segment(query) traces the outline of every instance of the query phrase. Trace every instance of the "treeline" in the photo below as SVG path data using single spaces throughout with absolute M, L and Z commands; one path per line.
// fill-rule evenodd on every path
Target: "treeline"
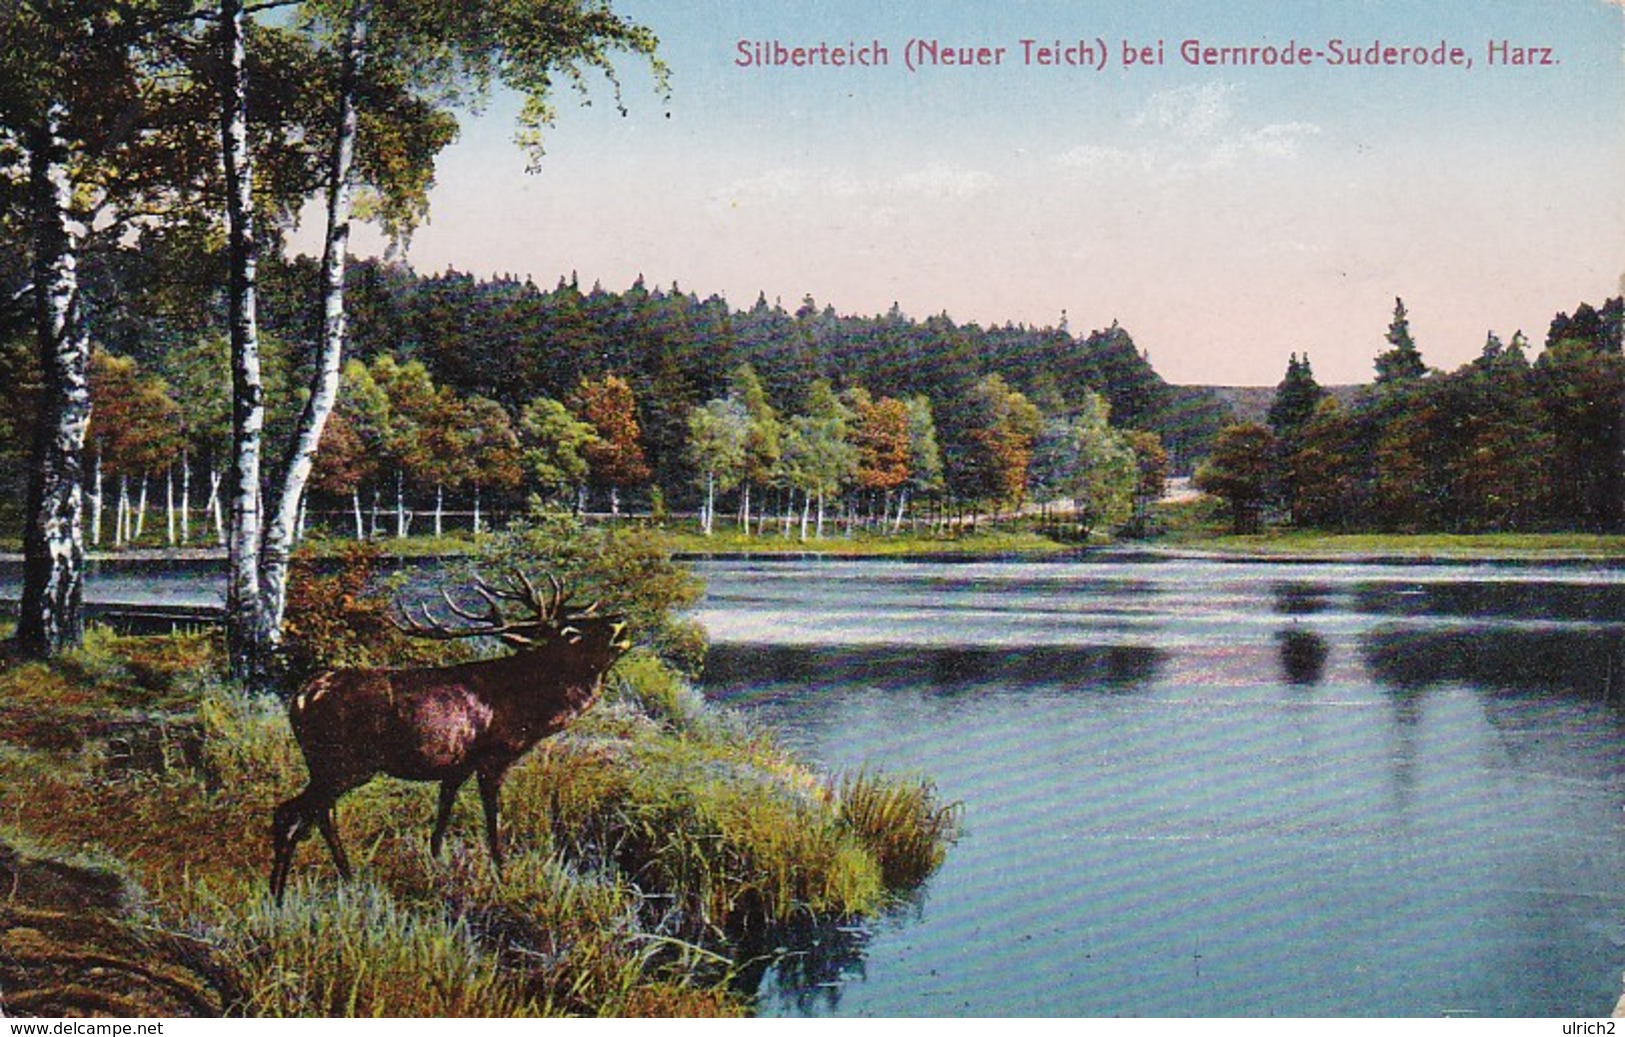
M 760 297 L 750 310 L 735 311 L 723 299 L 636 284 L 621 294 L 562 281 L 550 292 L 515 278 L 480 279 L 454 272 L 424 278 L 397 264 L 369 260 L 352 267 L 348 280 L 349 349 L 338 405 L 321 442 L 306 506 L 359 535 L 406 535 L 416 514 L 431 513 L 437 534 L 454 510 L 463 529 L 538 496 L 594 510 L 691 511 L 711 530 L 720 508 L 761 533 L 771 513 L 782 532 L 821 536 L 826 518 L 895 530 L 906 520 L 938 522 L 1035 503 L 1074 502 L 1082 526 L 1102 528 L 1130 518 L 1140 470 L 1188 469 L 1223 423 L 1216 400 L 1163 382 L 1120 326 L 1079 339 L 1063 328 L 960 326 L 946 318 L 848 317 L 806 299 L 794 315 Z M 117 544 L 143 533 L 161 498 L 167 543 L 224 536 L 218 489 L 230 456 L 230 406 L 218 299 L 162 275 L 167 257 L 157 252 L 98 273 L 97 341 L 91 388 L 96 402 L 87 444 L 91 542 Z M 307 260 L 263 268 L 261 362 L 270 442 L 289 438 L 320 333 L 307 302 L 319 271 Z M 0 401 L 0 463 L 19 484 L 28 452 L 18 431 L 31 427 L 27 390 Z M 20 341 L 0 352 L 11 385 L 31 384 L 30 353 Z
M 581 378 L 565 394 L 537 394 L 511 412 L 502 401 L 437 383 L 424 362 L 379 352 L 368 361 L 353 357 L 344 367 L 339 400 L 318 452 L 299 532 L 313 510 L 325 512 L 329 528 L 365 538 L 430 531 L 414 520 L 427 513 L 435 536 L 446 532 L 449 505 L 462 529 L 488 528 L 492 509 L 511 509 L 528 498 L 618 515 L 628 504 L 662 519 L 670 510 L 667 492 L 656 479 L 644 415 L 669 410 L 680 425 L 676 442 L 663 443 L 688 481 L 676 493 L 710 535 L 721 512 L 736 531 L 817 539 L 832 525 L 882 532 L 976 521 L 977 511 L 1065 501 L 1067 521 L 1079 532 L 1128 523 L 1160 494 L 1168 460 L 1155 433 L 1114 429 L 1105 399 L 1087 389 L 1055 400 L 1047 412 L 995 373 L 978 379 L 941 423 L 927 395 L 875 396 L 863 387 L 815 379 L 797 412 L 776 408 L 762 378 L 748 362 L 728 373 L 719 395 L 676 411 L 669 400 L 643 401 L 620 374 Z M 164 351 L 148 368 L 133 358 L 98 350 L 91 364 L 92 421 L 86 438 L 88 535 L 91 546 L 128 544 L 163 522 L 146 540 L 174 545 L 227 537 L 220 492 L 230 447 L 229 398 L 220 379 L 208 377 L 224 343 L 206 338 L 193 349 Z M 286 351 L 270 350 L 264 377 L 286 404 L 294 400 Z M 27 391 L 8 398 L 3 409 L 25 428 Z M 3 354 L 26 384 L 26 350 Z M 289 424 L 290 406 L 272 408 L 275 425 Z M 5 455 L 14 467 L 25 457 L 14 440 Z
M 1223 423 L 1223 407 L 1203 392 L 1167 385 L 1124 329 L 1115 324 L 1080 339 L 1065 327 L 958 325 L 945 315 L 913 320 L 894 307 L 882 316 L 850 316 L 805 297 L 793 312 L 760 296 L 743 311 L 716 295 L 703 299 L 676 286 L 651 288 L 640 279 L 624 292 L 581 288 L 572 277 L 547 290 L 517 278 L 482 279 L 454 271 L 425 278 L 395 263 L 359 263 L 349 291 L 351 355 L 367 359 L 385 353 L 422 362 L 435 380 L 462 393 L 490 396 L 513 414 L 538 395 L 562 398 L 581 380 L 620 374 L 640 398 L 656 482 L 671 493 L 692 482 L 673 437 L 687 408 L 723 394 L 733 373 L 742 363 L 754 367 L 774 408 L 788 413 L 806 408 L 816 382 L 828 381 L 839 391 L 860 386 L 879 398 L 924 395 L 940 414 L 965 398 L 974 384 L 995 373 L 1051 415 L 1068 409 L 1067 393 L 1089 388 L 1107 401 L 1115 426 L 1155 432 L 1168 448 L 1175 470 L 1189 471 Z M 294 304 L 284 315 L 273 296 L 268 300 L 266 322 L 292 341 L 310 336 L 307 311 Z M 317 271 L 305 260 L 284 270 L 290 300 L 305 298 Z
M 1491 331 L 1479 357 L 1452 373 L 1429 370 L 1412 336 L 1404 303 L 1397 299 L 1386 350 L 1375 358 L 1376 379 L 1347 407 L 1315 383 L 1308 357 L 1292 357 L 1265 424 L 1236 424 L 1223 430 L 1196 485 L 1227 500 L 1237 532 L 1255 531 L 1266 521 L 1334 531 L 1475 532 L 1563 530 L 1608 533 L 1625 532 L 1625 299 L 1615 297 L 1598 308 L 1586 303 L 1553 319 L 1538 357 L 1521 331 L 1507 341 Z

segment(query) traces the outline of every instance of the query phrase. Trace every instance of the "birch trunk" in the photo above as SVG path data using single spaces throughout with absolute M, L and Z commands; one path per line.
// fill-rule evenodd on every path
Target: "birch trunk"
M 135 522 L 133 532 L 130 538 L 132 543 L 140 538 L 144 530 L 144 522 L 148 504 L 149 477 L 144 473 L 140 481 L 140 487 L 135 515 Z
M 407 535 L 407 521 L 404 497 L 404 471 L 397 470 L 397 481 L 396 506 L 395 512 L 396 518 L 396 539 L 405 539 Z
M 93 487 L 92 530 L 91 542 L 95 546 L 100 546 L 101 536 L 102 515 L 104 506 L 103 484 L 101 458 L 97 455 L 94 465 Z
M 356 540 L 361 541 L 366 538 L 359 486 L 352 491 L 352 500 L 355 526 Z
M 29 186 L 32 223 L 36 350 L 44 378 L 28 481 L 24 538 L 24 572 L 15 642 L 26 656 L 49 657 L 80 645 L 83 637 L 83 448 L 91 411 L 89 376 L 90 339 L 79 319 L 75 231 L 69 219 L 71 186 L 67 165 L 69 152 L 60 127 L 66 112 L 60 104 L 52 104 L 29 142 Z
M 127 476 L 119 475 L 119 493 L 117 503 L 115 521 L 114 547 L 122 547 L 128 538 L 130 509 Z
M 227 536 L 224 521 L 220 493 L 220 488 L 222 480 L 222 473 L 211 467 L 210 476 L 210 494 L 206 505 L 206 509 L 212 517 L 217 545 L 222 548 L 227 545 Z
M 190 543 L 190 501 L 191 467 L 188 453 L 183 452 L 182 457 L 181 482 L 180 517 L 179 531 L 180 535 L 180 542 L 184 545 Z
M 702 524 L 704 535 L 709 536 L 713 535 L 713 526 L 715 499 L 715 479 L 714 472 L 707 471 L 707 494 Z
M 298 424 L 260 550 L 261 610 L 269 650 L 280 646 L 289 560 L 302 502 L 323 430 L 337 400 L 346 327 L 344 284 L 351 215 L 351 175 L 357 131 L 356 88 L 366 51 L 368 4 L 362 2 L 351 12 L 340 72 L 336 134 L 328 162 L 327 217 L 322 268 L 322 309 L 321 352 L 310 394 Z
M 232 462 L 229 483 L 230 509 L 226 619 L 229 670 L 232 677 L 253 684 L 263 684 L 269 673 L 270 634 L 262 608 L 258 558 L 262 538 L 261 459 L 264 411 L 257 328 L 257 242 L 253 219 L 253 161 L 248 139 L 246 41 L 248 17 L 242 0 L 222 0 L 220 10 L 221 53 L 223 71 L 221 124 L 228 232 L 228 304 L 232 383 Z

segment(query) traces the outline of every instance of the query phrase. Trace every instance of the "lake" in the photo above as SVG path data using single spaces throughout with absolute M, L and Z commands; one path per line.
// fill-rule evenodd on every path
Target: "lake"
M 1059 563 L 729 562 L 705 566 L 710 588 L 701 616 L 716 640 L 705 685 L 709 696 L 750 711 L 824 765 L 924 772 L 965 809 L 966 834 L 919 900 L 806 967 L 796 960 L 764 977 L 763 1009 L 772 1014 L 917 1015 L 1573 1016 L 1607 1014 L 1620 994 L 1625 958 L 1625 828 L 1625 573 L 1607 569 L 1506 565 L 1416 566 L 1121 560 Z
M 763 1012 L 787 1015 L 1601 1016 L 1620 996 L 1625 947 L 1625 570 L 1605 566 L 1297 564 L 1103 556 L 1055 562 L 719 561 L 698 564 L 710 587 L 698 613 L 714 638 L 704 691 L 776 728 L 807 757 L 832 767 L 925 773 L 964 808 L 965 836 L 915 900 L 867 927 L 827 926 L 759 978 Z M 218 577 L 198 568 L 99 566 L 89 597 L 144 602 L 219 601 Z M 0 571 L 0 594 L 15 594 L 14 570 Z

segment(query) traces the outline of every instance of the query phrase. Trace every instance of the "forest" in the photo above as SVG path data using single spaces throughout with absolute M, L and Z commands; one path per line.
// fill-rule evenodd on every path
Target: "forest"
M 1236 423 L 1223 429 L 1195 484 L 1227 501 L 1236 532 L 1257 532 L 1265 523 L 1320 530 L 1472 533 L 1563 531 L 1615 534 L 1625 528 L 1625 362 L 1622 352 L 1625 300 L 1615 296 L 1598 307 L 1586 302 L 1553 318 L 1538 356 L 1521 330 L 1507 340 L 1490 331 L 1479 356 L 1453 373 L 1429 369 L 1413 336 L 1404 301 L 1397 299 L 1384 350 L 1375 357 L 1375 380 L 1342 400 L 1315 381 L 1308 356 L 1292 355 L 1265 422 Z
M 1155 436 L 1174 471 L 1189 471 L 1221 425 L 1222 410 L 1211 397 L 1163 382 L 1123 328 L 1115 326 L 1080 338 L 1061 328 L 959 326 L 944 314 L 919 322 L 896 311 L 873 317 L 845 317 L 807 297 L 793 314 L 761 297 L 746 311 L 672 287 L 582 290 L 573 277 L 546 291 L 515 277 L 483 279 L 454 271 L 424 277 L 402 263 L 368 259 L 348 271 L 348 345 L 338 406 L 315 463 L 310 506 L 335 531 L 355 521 L 364 534 L 444 531 L 451 513 L 462 530 L 522 507 L 532 494 L 604 512 L 713 511 L 721 495 L 737 517 L 765 505 L 795 511 L 797 530 L 813 510 L 891 514 L 895 526 L 916 506 L 922 516 L 1089 495 L 1077 450 L 1125 451 L 1127 430 Z M 130 255 L 100 271 L 91 390 L 95 402 L 88 440 L 92 545 L 136 540 L 177 544 L 224 537 L 218 487 L 231 452 L 223 291 L 173 281 L 173 256 Z M 261 344 L 271 440 L 287 439 L 315 356 L 320 327 L 309 318 L 319 270 L 311 259 L 262 263 Z M 0 467 L 19 492 L 26 472 L 32 396 L 25 389 L 0 402 Z M 25 387 L 39 383 L 27 337 L 13 333 L 0 356 L 9 385 Z M 1122 521 L 1127 491 L 1117 486 L 1096 507 L 1103 526 Z

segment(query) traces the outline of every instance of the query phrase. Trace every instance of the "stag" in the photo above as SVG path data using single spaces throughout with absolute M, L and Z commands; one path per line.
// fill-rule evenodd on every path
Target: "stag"
M 334 805 L 343 794 L 380 774 L 441 785 L 430 853 L 439 858 L 456 795 L 471 775 L 477 776 L 489 852 L 496 870 L 503 864 L 497 816 L 500 788 L 509 767 L 540 740 L 556 733 L 597 698 L 605 673 L 630 645 L 622 617 L 599 614 L 597 602 L 584 609 L 571 608 L 564 586 L 550 574 L 551 595 L 545 595 L 517 569 L 505 587 L 476 580 L 475 588 L 486 604 L 483 613 L 464 609 L 443 589 L 445 604 L 465 624 L 447 625 L 423 603 L 420 621 L 404 611 L 396 626 L 414 636 L 438 639 L 494 637 L 515 650 L 507 656 L 443 667 L 334 669 L 310 678 L 290 703 L 290 722 L 307 764 L 310 779 L 302 792 L 278 806 L 273 818 L 271 891 L 280 904 L 298 842 L 314 824 L 324 837 L 341 877 L 352 873 L 333 821 Z M 530 614 L 518 620 L 504 619 L 502 601 L 522 605 Z

